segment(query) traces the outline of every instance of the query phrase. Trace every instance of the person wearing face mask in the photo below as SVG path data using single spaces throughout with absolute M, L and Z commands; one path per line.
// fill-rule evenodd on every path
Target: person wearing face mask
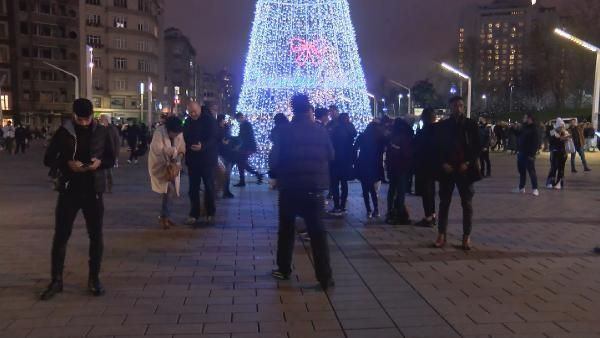
M 114 165 L 114 158 L 113 149 L 107 129 L 93 120 L 93 105 L 88 99 L 77 99 L 73 105 L 74 114 L 72 120 L 67 121 L 55 134 L 48 147 L 44 159 L 44 164 L 61 172 L 58 187 L 59 194 L 56 209 L 55 230 L 52 248 L 52 254 L 51 283 L 41 296 L 41 300 L 48 300 L 63 291 L 63 273 L 67 244 L 77 215 L 80 209 L 84 216 L 90 241 L 89 254 L 89 267 L 88 290 L 93 296 L 100 296 L 104 294 L 105 290 L 100 281 L 99 277 L 103 252 L 103 236 L 102 232 L 104 211 L 103 196 L 106 185 L 105 171 Z

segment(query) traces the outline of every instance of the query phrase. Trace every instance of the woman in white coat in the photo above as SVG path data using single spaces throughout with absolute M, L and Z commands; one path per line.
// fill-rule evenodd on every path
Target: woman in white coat
M 171 116 L 166 119 L 164 123 L 158 127 L 154 133 L 150 148 L 148 160 L 148 168 L 151 180 L 152 191 L 162 195 L 162 205 L 159 222 L 162 228 L 167 229 L 176 225 L 170 218 L 172 201 L 175 195 L 179 197 L 181 163 L 185 153 L 185 144 L 182 132 L 183 129 L 181 120 L 175 116 Z M 169 173 L 169 168 L 173 168 L 174 163 L 177 175 L 172 180 Z

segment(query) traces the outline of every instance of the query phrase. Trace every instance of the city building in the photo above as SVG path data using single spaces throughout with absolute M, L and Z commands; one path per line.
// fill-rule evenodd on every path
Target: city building
M 162 20 L 163 0 L 85 0 L 82 9 L 82 30 L 86 40 L 81 49 L 85 52 L 85 43 L 93 48 L 93 68 L 91 81 L 92 91 L 91 97 L 96 113 L 106 113 L 119 120 L 134 120 L 146 122 L 151 118 L 155 122 L 160 100 L 160 89 L 163 85 L 164 73 L 164 57 Z M 153 99 L 151 105 L 153 117 L 148 114 L 148 100 L 150 92 Z M 82 66 L 81 73 L 85 74 L 86 65 Z
M 165 101 L 162 105 L 164 110 L 182 112 L 189 102 L 198 100 L 198 74 L 196 60 L 196 51 L 187 37 L 179 29 L 171 27 L 166 29 L 164 33 L 165 47 L 165 81 L 163 93 L 165 96 Z
M 3 94 L 2 107 L 6 108 L 6 115 L 34 128 L 48 127 L 55 128 L 59 126 L 63 118 L 71 113 L 71 105 L 74 98 L 78 96 L 75 79 L 71 76 L 53 66 L 74 74 L 79 74 L 80 65 L 79 0 L 71 0 L 52 1 L 46 0 L 24 0 L 14 1 L 0 1 L 0 10 L 9 15 L 7 22 L 9 38 L 9 52 L 7 57 L 5 44 L 0 47 L 0 58 L 8 62 L 10 71 L 6 71 L 5 62 L 2 67 L 10 86 L 1 88 L 8 94 Z
M 232 73 L 225 68 L 217 74 L 217 79 L 219 87 L 219 98 L 220 102 L 219 104 L 221 108 L 220 112 L 231 115 L 235 114 L 234 110 L 236 106 L 237 102 L 237 98 L 234 92 L 234 78 Z
M 0 0 L 0 126 L 4 125 L 4 120 L 7 119 L 13 115 L 12 104 L 13 104 L 12 85 L 13 64 L 11 61 L 14 57 L 11 53 L 11 45 L 14 45 L 14 15 L 9 13 L 14 13 L 13 5 L 13 1 L 7 0 Z
M 523 80 L 524 71 L 530 56 L 527 47 L 531 32 L 538 23 L 554 19 L 557 23 L 559 19 L 556 8 L 544 7 L 540 1 L 522 0 L 495 0 L 489 5 L 468 7 L 464 10 L 458 33 L 458 64 L 460 69 L 472 76 L 476 85 L 475 102 L 484 109 L 492 106 L 501 107 L 509 105 L 508 109 L 513 109 L 513 92 L 517 91 Z M 483 102 L 477 102 L 480 97 Z

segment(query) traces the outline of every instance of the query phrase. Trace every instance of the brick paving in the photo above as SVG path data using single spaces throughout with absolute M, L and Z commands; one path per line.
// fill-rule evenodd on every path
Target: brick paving
M 263 185 L 234 190 L 238 198 L 220 201 L 216 227 L 193 229 L 182 226 L 166 231 L 159 230 L 156 219 L 160 197 L 150 192 L 145 165 L 117 168 L 115 193 L 106 197 L 104 282 L 108 290 L 106 297 L 92 298 L 84 293 L 87 274 L 87 234 L 79 218 L 68 249 L 64 293 L 48 303 L 36 299 L 47 283 L 55 197 L 41 165 L 41 145 L 33 145 L 34 151 L 20 158 L 0 154 L 0 337 L 149 337 L 153 338 L 214 337 L 301 337 L 369 337 L 600 337 L 600 257 L 590 252 L 600 241 L 600 154 L 590 155 L 593 173 L 567 174 L 567 190 L 559 192 L 543 190 L 540 198 L 511 194 L 517 180 L 514 155 L 493 154 L 494 177 L 478 184 L 475 204 L 474 251 L 465 253 L 452 246 L 440 251 L 428 247 L 436 232 L 407 226 L 392 227 L 376 221 L 366 222 L 358 185 L 352 183 L 348 217 L 327 220 L 336 288 L 327 293 L 316 290 L 308 243 L 297 241 L 292 282 L 276 282 L 270 278 L 276 247 L 276 194 Z M 450 217 L 450 237 L 457 245 L 461 235 L 459 200 L 454 201 Z M 422 216 L 419 198 L 409 197 L 407 203 L 415 220 Z M 175 212 L 181 222 L 187 209 L 186 197 L 177 200 Z M 543 179 L 548 170 L 547 154 L 538 159 L 538 172 Z M 381 193 L 385 211 L 384 186 Z

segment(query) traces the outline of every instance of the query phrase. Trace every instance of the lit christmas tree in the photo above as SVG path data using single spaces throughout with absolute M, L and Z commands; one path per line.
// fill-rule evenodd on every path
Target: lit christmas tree
M 349 113 L 357 128 L 363 129 L 372 117 L 366 85 L 347 0 L 258 0 L 251 36 L 243 83 L 237 110 L 245 114 L 254 125 L 260 152 L 253 159 L 253 164 L 261 168 L 266 168 L 266 156 L 271 146 L 268 138 L 272 125 L 273 116 L 278 113 L 292 114 L 289 103 L 291 97 L 298 92 L 308 94 L 315 107 L 326 107 L 336 104 L 342 113 Z

